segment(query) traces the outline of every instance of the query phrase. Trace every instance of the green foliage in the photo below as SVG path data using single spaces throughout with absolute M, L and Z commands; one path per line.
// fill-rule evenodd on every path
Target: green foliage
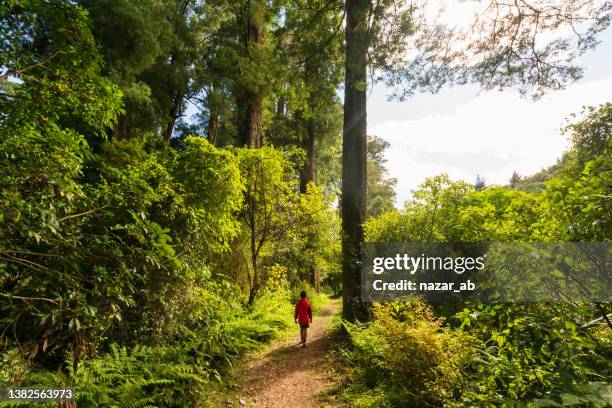
M 220 297 L 210 298 L 208 306 L 217 319 L 207 316 L 202 321 L 203 325 L 192 334 L 192 339 L 174 346 L 162 348 L 136 348 L 129 352 L 114 346 L 106 356 L 83 363 L 74 379 L 75 385 L 80 391 L 79 406 L 108 406 L 113 403 L 119 406 L 129 406 L 128 402 L 145 401 L 154 406 L 173 407 L 192 406 L 205 397 L 201 394 L 204 384 L 210 381 L 219 381 L 222 368 L 246 352 L 258 348 L 262 342 L 271 340 L 288 327 L 291 306 L 283 295 L 266 295 L 258 299 L 249 313 L 245 313 Z
M 239 168 L 239 163 L 231 152 L 217 149 L 211 145 L 204 139 L 196 137 L 190 137 L 185 140 L 185 146 L 177 157 L 174 173 L 181 186 L 185 199 L 185 204 L 191 209 L 186 220 L 187 228 L 194 232 L 184 238 L 184 248 L 194 248 L 195 253 L 200 255 L 206 250 L 227 248 L 228 241 L 236 235 L 239 227 L 233 215 L 240 209 L 242 197 L 243 183 Z
M 18 384 L 24 386 L 32 385 L 53 387 L 66 386 L 76 388 L 77 406 L 90 407 L 134 407 L 139 406 L 174 407 L 194 406 L 206 398 L 203 394 L 205 384 L 223 381 L 221 375 L 226 367 L 246 352 L 259 348 L 261 344 L 282 334 L 291 324 L 292 306 L 283 294 L 266 294 L 258 299 L 248 313 L 237 305 L 235 297 L 209 291 L 201 294 L 203 301 L 197 318 L 199 327 L 185 335 L 179 343 L 165 346 L 150 347 L 136 346 L 129 349 L 111 343 L 108 352 L 98 357 L 79 362 L 77 372 L 70 368 L 66 373 L 56 372 L 34 371 L 18 359 L 0 371 L 0 385 L 6 386 Z
M 353 406 L 385 406 L 394 407 L 439 405 L 450 406 L 504 406 L 514 404 L 518 401 L 536 406 L 606 406 L 609 397 L 610 359 L 610 329 L 586 325 L 595 315 L 593 309 L 587 305 L 575 307 L 566 304 L 554 305 L 531 304 L 527 306 L 509 304 L 469 305 L 451 320 L 459 320 L 459 325 L 445 326 L 442 319 L 434 317 L 431 308 L 417 301 L 410 302 L 374 305 L 372 322 L 364 324 L 345 324 L 351 338 L 351 349 L 345 352 L 345 364 L 352 367 L 347 374 L 349 380 L 340 390 L 339 397 Z
M 171 26 L 166 16 L 168 9 L 160 2 L 143 0 L 139 1 L 122 0 L 118 1 L 92 1 L 84 0 L 79 2 L 89 13 L 92 24 L 94 37 L 103 55 L 105 76 L 119 85 L 124 96 L 123 101 L 126 111 L 114 133 L 124 139 L 127 131 L 155 129 L 155 109 L 151 87 L 145 80 L 144 73 L 153 66 L 157 59 L 167 55 L 171 39 Z
M 307 288 L 316 312 L 326 300 L 307 285 L 324 280 L 339 291 L 340 223 L 333 207 L 339 188 L 341 104 L 336 92 L 343 76 L 343 4 L 326 1 L 175 1 L 127 0 L 111 1 L 9 0 L 0 3 L 0 342 L 0 385 L 75 386 L 80 406 L 193 406 L 205 400 L 204 386 L 224 380 L 225 370 L 240 357 L 283 333 L 291 321 L 295 289 Z M 421 302 L 377 306 L 372 323 L 347 326 L 355 347 L 346 355 L 355 366 L 355 388 L 347 387 L 345 398 L 356 406 L 480 405 L 521 401 L 543 406 L 603 404 L 609 391 L 609 334 L 596 318 L 608 307 L 562 306 L 464 305 L 454 319 L 451 308 L 435 311 L 448 317 L 446 323 Z M 393 181 L 386 177 L 382 156 L 385 144 L 374 138 L 370 144 L 370 214 L 382 214 L 365 225 L 369 241 L 467 242 L 504 241 L 610 241 L 610 105 L 589 109 L 582 121 L 566 128 L 576 146 L 554 169 L 534 180 L 533 194 L 515 177 L 515 190 L 495 187 L 477 189 L 442 175 L 427 180 L 402 211 L 393 211 Z M 369 23 L 371 64 L 390 80 L 408 78 L 407 94 L 417 88 L 434 89 L 452 76 L 446 61 L 437 66 L 436 53 L 443 30 L 419 44 L 415 64 L 431 61 L 433 70 L 415 71 L 398 56 L 411 44 L 402 40 L 423 31 L 417 18 L 423 9 L 385 0 L 372 7 Z M 559 86 L 581 73 L 563 61 L 559 71 L 539 82 L 524 58 L 530 51 L 521 40 L 508 61 L 510 72 L 490 64 L 501 54 L 482 43 L 483 59 L 459 74 L 458 82 L 474 79 L 489 87 L 511 85 Z M 190 126 L 183 126 L 180 138 L 170 141 L 176 120 L 185 114 L 187 101 L 199 109 L 208 140 L 191 135 Z M 594 46 L 594 36 L 610 23 L 605 9 L 586 8 L 595 23 L 581 41 L 580 51 Z M 254 129 L 266 137 L 263 149 L 218 149 Z M 317 165 L 320 184 L 298 185 L 306 156 Z M 502 12 L 499 38 L 507 38 L 515 22 Z M 556 56 L 568 46 L 555 42 L 538 57 Z M 367 86 L 360 78 L 356 88 Z
M 589 108 L 583 120 L 565 127 L 565 132 L 569 132 L 576 147 L 566 157 L 565 163 L 558 176 L 547 184 L 545 195 L 550 205 L 546 210 L 545 220 L 558 228 L 549 228 L 549 240 L 605 242 L 611 240 L 612 222 L 610 216 L 612 209 L 609 197 L 610 193 L 609 181 L 612 173 L 612 159 L 610 153 L 612 142 L 612 109 L 608 103 L 597 108 Z
M 324 196 L 322 190 L 314 184 L 310 185 L 305 194 L 299 194 L 298 185 L 298 176 L 295 163 L 292 159 L 296 155 L 297 151 L 284 151 L 270 147 L 264 147 L 260 149 L 234 149 L 240 168 L 241 175 L 245 181 L 243 202 L 239 215 L 241 223 L 241 233 L 233 243 L 235 260 L 232 269 L 237 267 L 248 290 L 248 302 L 252 303 L 260 289 L 268 280 L 276 265 L 285 265 L 287 270 L 287 281 L 292 284 L 302 279 L 307 279 L 311 267 L 330 268 L 334 267 L 333 260 L 337 250 L 338 224 L 334 211 L 330 207 L 330 198 Z M 227 274 L 235 273 L 234 269 L 227 272 Z
M 609 305 L 575 304 L 567 302 L 548 304 L 480 304 L 448 305 L 437 307 L 435 312 L 449 317 L 443 331 L 454 339 L 470 339 L 457 352 L 454 362 L 456 371 L 444 374 L 446 379 L 457 378 L 438 398 L 447 398 L 444 405 L 475 406 L 504 406 L 518 403 L 536 406 L 605 406 L 609 405 L 610 357 L 610 331 L 601 315 L 607 313 Z M 529 192 L 493 186 L 478 190 L 462 182 L 452 182 L 444 175 L 427 179 L 414 194 L 414 199 L 406 203 L 404 210 L 389 212 L 368 220 L 365 228 L 367 241 L 374 242 L 605 242 L 610 240 L 609 197 L 610 163 L 609 154 L 610 132 L 610 110 L 608 104 L 588 110 L 584 120 L 566 127 L 575 144 L 550 174 L 543 191 Z M 401 340 L 382 342 L 376 329 L 381 323 L 386 329 L 398 324 L 388 319 L 396 312 L 388 309 L 382 317 L 377 306 L 374 320 L 359 329 L 353 327 L 351 361 L 366 359 L 357 365 L 363 369 L 349 376 L 360 380 L 344 392 L 348 401 L 363 404 L 365 395 L 373 395 L 391 406 L 414 406 L 420 404 L 419 393 L 433 389 L 425 383 L 415 384 L 403 399 L 393 399 L 398 394 L 392 363 L 401 357 L 401 353 L 385 358 L 385 350 L 394 348 Z M 420 355 L 430 364 L 436 365 L 436 355 L 422 350 L 400 365 L 404 368 L 423 365 Z M 419 374 L 412 371 L 407 383 L 419 378 Z M 412 338 L 409 347 L 418 347 L 420 340 Z M 386 334 L 385 339 L 393 339 L 393 334 Z M 435 345 L 437 341 L 430 339 L 427 344 Z
M 583 120 L 569 125 L 563 129 L 563 134 L 570 134 L 573 145 L 576 152 L 577 159 L 580 164 L 584 164 L 588 161 L 601 157 L 606 157 L 610 155 L 612 128 L 612 103 L 608 103 L 595 107 L 588 107 L 583 110 Z
M 359 383 L 357 390 L 347 390 L 345 396 L 352 404 L 356 398 L 359 402 L 358 406 L 408 406 L 412 407 L 429 406 L 447 406 L 452 404 L 455 394 L 460 391 L 461 372 L 460 368 L 470 356 L 467 337 L 451 331 L 442 329 L 442 320 L 434 316 L 430 307 L 418 301 L 402 303 L 375 304 L 373 309 L 374 319 L 368 324 L 344 324 L 349 333 L 352 345 L 347 357 L 356 370 L 352 378 Z M 372 394 L 380 396 L 367 404 L 363 402 Z M 350 395 L 356 391 L 358 395 Z
M 100 75 L 100 58 L 88 23 L 87 14 L 73 3 L 58 1 L 20 0 L 7 3 L 0 7 L 0 19 L 3 25 L 3 40 L 0 46 L 0 65 L 3 69 L 3 77 L 11 76 L 21 81 L 13 89 L 12 95 L 0 95 L 0 104 L 3 114 L 0 118 L 0 125 L 16 128 L 33 128 L 43 131 L 48 125 L 52 128 L 56 123 L 61 127 L 100 132 L 113 124 L 120 109 L 120 94 L 116 86 Z
M 384 166 L 386 160 L 384 157 L 384 151 L 390 147 L 389 143 L 376 136 L 368 136 L 367 153 L 368 166 L 367 171 L 368 183 L 367 190 L 368 194 L 367 201 L 367 210 L 368 216 L 378 216 L 384 212 L 390 211 L 395 208 L 395 193 L 394 188 L 398 181 L 393 178 L 388 178 L 387 170 Z
M 476 357 L 466 370 L 470 382 L 476 390 L 472 401 L 503 403 L 512 400 L 528 401 L 535 398 L 543 398 L 551 393 L 568 392 L 578 389 L 589 382 L 610 378 L 609 355 L 610 332 L 605 330 L 583 327 L 594 315 L 593 309 L 587 305 L 577 307 L 566 304 L 546 305 L 534 303 L 530 305 L 498 304 L 469 306 L 455 316 L 461 323 L 461 328 L 479 340 L 473 343 Z
M 297 204 L 297 214 L 298 224 L 283 250 L 281 254 L 287 264 L 294 272 L 291 276 L 294 287 L 297 280 L 307 281 L 316 288 L 321 281 L 325 281 L 333 271 L 339 271 L 340 235 L 340 221 L 337 213 L 332 207 L 332 196 L 325 195 L 322 188 L 310 182 L 307 187 L 306 192 L 300 195 Z M 319 282 L 314 282 L 315 278 Z M 315 273 L 316 277 L 311 275 Z
M 531 402 L 529 406 L 538 407 L 562 407 L 569 406 L 577 407 L 592 406 L 597 407 L 610 406 L 612 403 L 612 387 L 609 383 L 595 382 L 585 384 L 570 390 L 559 390 L 549 397 L 541 399 L 536 399 Z
M 136 347 L 129 352 L 124 348 L 112 346 L 110 353 L 96 359 L 85 361 L 79 369 L 79 376 L 72 374 L 78 393 L 77 405 L 85 407 L 100 407 L 115 406 L 120 407 L 155 406 L 178 407 L 193 405 L 197 397 L 198 390 L 208 379 L 208 373 L 205 367 L 190 362 L 187 355 L 181 355 L 184 351 L 173 349 L 155 349 Z

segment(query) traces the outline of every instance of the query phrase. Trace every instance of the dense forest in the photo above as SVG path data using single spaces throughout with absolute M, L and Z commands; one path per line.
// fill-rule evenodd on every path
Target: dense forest
M 471 82 L 487 90 L 513 87 L 536 99 L 549 89 L 560 89 L 583 75 L 574 59 L 598 45 L 597 35 L 610 26 L 612 5 L 606 1 L 487 2 L 468 28 L 454 29 L 433 23 L 425 1 L 369 0 L 11 0 L 0 2 L 0 387 L 73 387 L 76 399 L 60 406 L 99 407 L 183 407 L 220 406 L 211 396 L 230 381 L 231 368 L 264 344 L 288 333 L 298 292 L 308 290 L 315 308 L 330 296 L 342 297 L 341 341 L 335 353 L 337 383 L 323 404 L 356 407 L 499 406 L 530 403 L 534 406 L 612 406 L 611 328 L 609 303 L 461 303 L 433 306 L 421 300 L 370 305 L 360 301 L 360 245 L 365 242 L 609 242 L 612 238 L 612 104 L 585 108 L 558 137 L 570 137 L 573 146 L 554 167 L 532 176 L 513 175 L 506 186 L 451 181 L 444 173 L 427 179 L 400 211 L 395 206 L 395 180 L 389 176 L 384 155 L 389 143 L 366 131 L 367 92 L 376 83 L 385 83 L 397 99 Z M 30 406 L 19 402 L 0 402 L 0 406 Z

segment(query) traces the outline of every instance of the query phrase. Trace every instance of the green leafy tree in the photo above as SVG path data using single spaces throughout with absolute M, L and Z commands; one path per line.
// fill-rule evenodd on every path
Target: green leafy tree
M 95 308 L 90 308 L 88 300 L 101 296 L 100 288 L 108 284 L 112 277 L 102 272 L 94 283 L 88 276 L 88 265 L 82 265 L 76 260 L 83 255 L 81 228 L 88 218 L 99 210 L 87 187 L 78 183 L 89 147 L 83 132 L 99 136 L 108 127 L 113 125 L 120 111 L 121 95 L 117 88 L 100 75 L 100 59 L 89 27 L 86 13 L 74 4 L 58 1 L 15 1 L 0 6 L 3 36 L 0 54 L 3 76 L 20 80 L 12 95 L 1 100 L 3 114 L 0 119 L 1 183 L 0 225 L 0 285 L 2 292 L 2 326 L 15 325 L 13 342 L 22 345 L 22 351 L 32 358 L 42 351 L 57 350 L 61 353 L 72 352 L 76 361 L 89 351 L 91 338 L 97 338 L 112 318 L 97 319 Z M 109 293 L 107 306 L 122 295 L 120 286 L 115 293 Z
M 334 2 L 318 1 L 289 1 L 284 4 L 285 23 L 278 31 L 277 50 L 275 58 L 285 76 L 277 92 L 277 106 L 275 118 L 282 125 L 277 129 L 272 129 L 271 140 L 279 139 L 287 143 L 298 144 L 306 151 L 306 159 L 301 174 L 300 190 L 305 193 L 308 183 L 316 181 L 316 155 L 318 143 L 324 143 L 339 136 L 341 127 L 340 104 L 336 91 L 341 82 L 343 54 L 341 40 L 338 33 L 341 28 L 343 18 L 341 5 Z
M 453 402 L 491 406 L 502 404 L 524 403 L 536 406 L 559 406 L 570 404 L 593 406 L 605 405 L 609 387 L 605 382 L 610 375 L 607 361 L 609 338 L 608 303 L 589 304 L 572 297 L 565 302 L 520 304 L 506 303 L 483 304 L 475 302 L 464 303 L 459 309 L 443 305 L 435 307 L 436 313 L 450 317 L 452 323 L 445 326 L 455 340 L 469 336 L 459 349 L 468 354 L 470 358 L 455 360 L 456 367 L 464 367 L 454 374 L 458 383 L 446 383 L 450 390 L 455 386 Z M 608 168 L 609 114 L 606 105 L 586 109 L 583 119 L 565 128 L 576 142 L 555 170 L 555 175 L 547 182 L 545 191 L 529 192 L 498 187 L 487 187 L 479 191 L 465 182 L 452 182 L 444 175 L 429 178 L 414 193 L 414 199 L 407 202 L 404 210 L 385 213 L 379 217 L 369 219 L 364 228 L 368 242 L 604 242 L 609 240 L 608 228 L 600 228 L 608 222 L 605 197 L 610 191 L 602 181 Z M 419 385 L 419 392 L 403 398 L 402 389 L 386 378 L 388 367 L 393 366 L 394 353 L 387 357 L 380 351 L 381 337 L 360 336 L 360 330 L 353 328 L 357 350 L 352 357 L 362 368 L 371 367 L 371 361 L 376 361 L 378 368 L 368 372 L 365 380 L 357 370 L 355 378 L 369 384 L 370 393 L 382 393 L 391 406 L 402 406 L 407 400 L 418 404 L 418 398 L 431 390 L 431 384 Z M 366 332 L 373 331 L 381 324 L 388 326 L 387 319 L 377 316 L 374 323 L 361 326 Z M 400 321 L 409 321 L 418 314 L 411 314 Z M 508 278 L 528 280 L 528 275 Z M 435 363 L 435 356 L 429 356 L 426 362 Z M 601 146 L 584 152 L 585 146 Z M 363 344 L 378 347 L 364 349 Z
M 265 278 L 260 259 L 269 245 L 275 246 L 293 226 L 293 220 L 297 198 L 296 180 L 291 177 L 292 164 L 280 151 L 270 147 L 263 147 L 259 149 L 237 149 L 238 160 L 242 176 L 245 181 L 245 188 L 243 204 L 240 216 L 243 223 L 243 244 L 246 248 L 243 267 L 245 268 L 248 281 L 248 301 L 251 305 Z
M 244 182 L 244 196 L 239 218 L 242 225 L 241 233 L 234 243 L 234 250 L 238 259 L 238 267 L 243 271 L 246 282 L 249 304 L 253 303 L 276 265 L 284 265 L 289 267 L 287 278 L 291 281 L 306 278 L 313 281 L 312 268 L 319 265 L 331 264 L 330 259 L 332 255 L 333 243 L 337 236 L 334 212 L 330 208 L 330 204 L 319 188 L 312 183 L 305 194 L 299 194 L 299 173 L 296 163 L 291 157 L 291 152 L 284 151 L 265 146 L 259 149 L 235 149 Z M 314 276 L 315 280 L 322 278 Z
M 278 263 L 283 262 L 294 272 L 291 277 L 294 283 L 308 281 L 316 291 L 320 290 L 321 283 L 329 276 L 333 275 L 337 267 L 337 262 L 339 238 L 339 221 L 336 211 L 332 208 L 331 196 L 325 196 L 321 187 L 310 182 L 306 192 L 300 194 L 296 207 L 295 228 L 291 229 L 290 234 L 284 239 L 278 252 L 274 256 Z
M 395 187 L 397 183 L 396 179 L 388 177 L 388 172 L 385 166 L 386 160 L 384 156 L 384 151 L 389 148 L 389 143 L 376 136 L 369 136 L 367 148 L 368 163 L 367 172 L 368 181 L 367 190 L 367 216 L 377 216 L 387 211 L 395 209 Z
M 234 93 L 236 98 L 238 126 L 237 141 L 237 146 L 249 146 L 255 148 L 261 147 L 263 140 L 263 129 L 264 99 L 269 88 L 270 74 L 270 42 L 266 40 L 272 15 L 269 10 L 267 2 L 260 0 L 248 0 L 237 3 L 238 49 L 238 62 L 241 74 L 235 84 Z
M 124 139 L 136 132 L 144 132 L 156 130 L 162 125 L 155 111 L 155 104 L 150 84 L 144 79 L 145 72 L 153 67 L 157 59 L 167 54 L 172 41 L 172 28 L 167 16 L 168 10 L 163 3 L 149 0 L 91 1 L 84 0 L 80 4 L 89 12 L 96 43 L 104 57 L 104 74 L 121 88 L 125 109 L 112 133 L 115 138 Z
M 566 159 L 557 176 L 548 182 L 545 192 L 549 205 L 545 211 L 552 225 L 558 228 L 544 228 L 550 240 L 589 242 L 605 242 L 610 240 L 610 187 L 609 182 L 611 165 L 610 152 L 612 129 L 611 125 L 612 111 L 610 103 L 595 108 L 591 107 L 586 110 L 584 119 L 565 128 L 564 132 L 570 134 L 575 147 L 566 155 Z
M 520 184 L 523 179 L 518 172 L 514 171 L 509 181 L 509 186 L 514 189 L 519 187 Z

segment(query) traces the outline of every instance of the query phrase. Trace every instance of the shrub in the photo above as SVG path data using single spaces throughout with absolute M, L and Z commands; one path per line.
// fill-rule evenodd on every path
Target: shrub
M 475 391 L 466 397 L 480 405 L 486 402 L 500 404 L 518 401 L 561 399 L 561 395 L 575 395 L 577 399 L 587 393 L 601 391 L 601 387 L 588 386 L 610 377 L 610 330 L 606 328 L 588 327 L 588 323 L 595 315 L 590 305 L 574 306 L 563 304 L 537 304 L 521 305 L 500 303 L 491 305 L 475 304 L 467 307 L 455 316 L 460 319 L 462 326 L 460 330 L 472 334 L 475 340 L 471 344 L 475 358 L 465 370 L 465 377 Z
M 401 303 L 375 304 L 373 308 L 374 319 L 370 323 L 353 325 L 345 322 L 352 344 L 352 348 L 347 357 L 358 367 L 355 378 L 365 386 L 362 392 L 373 393 L 384 393 L 390 406 L 438 406 L 450 404 L 459 390 L 461 379 L 459 368 L 468 357 L 465 337 L 442 329 L 442 320 L 434 316 L 430 307 L 419 301 Z

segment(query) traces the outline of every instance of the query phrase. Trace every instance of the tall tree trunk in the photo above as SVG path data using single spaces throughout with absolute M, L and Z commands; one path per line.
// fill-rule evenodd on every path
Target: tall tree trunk
M 169 114 L 167 123 L 163 133 L 163 137 L 166 145 L 170 145 L 170 141 L 176 121 L 180 115 L 180 111 L 181 105 L 183 101 L 183 96 L 180 92 L 176 91 L 173 98 L 172 103 Z
M 314 119 L 311 117 L 306 120 L 306 136 L 303 143 L 303 146 L 306 152 L 306 159 L 300 175 L 300 193 L 302 194 L 306 193 L 307 189 L 308 183 L 315 182 L 315 132 Z M 315 262 L 310 268 L 310 282 L 318 294 L 320 290 L 320 284 L 319 280 L 318 267 Z
M 370 0 L 346 0 L 346 53 L 342 167 L 342 194 L 341 199 L 342 221 L 342 271 L 343 293 L 343 317 L 350 321 L 367 320 L 367 309 L 360 299 L 361 274 L 360 267 L 360 245 L 363 241 L 363 227 L 366 211 L 367 176 L 366 153 L 366 98 L 367 52 L 368 45 L 367 32 L 367 20 Z
M 251 264 L 253 275 L 252 283 L 249 294 L 248 303 L 250 305 L 252 305 L 255 299 L 256 293 L 259 288 L 258 263 L 258 253 L 256 239 L 256 229 L 255 212 L 256 202 L 251 196 L 246 199 L 250 201 L 248 219 L 249 217 L 250 239 L 250 248 Z
M 285 98 L 283 94 L 282 93 L 279 97 L 278 101 L 277 99 L 276 115 L 277 117 L 281 117 L 285 115 Z
M 261 117 L 263 106 L 263 95 L 248 91 L 244 91 L 244 93 L 237 98 L 237 103 L 239 111 L 239 124 L 237 145 L 245 147 L 257 148 L 261 147 L 262 141 L 262 134 Z
M 311 281 L 311 283 L 317 294 L 320 293 L 320 286 L 319 269 L 316 264 L 310 267 Z
M 300 192 L 305 194 L 308 182 L 315 182 L 315 127 L 313 117 L 306 120 L 306 137 L 304 141 L 303 146 L 306 152 L 306 159 L 300 176 Z
M 246 89 L 241 91 L 237 101 L 240 114 L 238 139 L 237 141 L 239 146 L 247 146 L 253 148 L 259 148 L 262 144 L 262 123 L 261 123 L 263 107 L 263 90 L 260 84 L 255 84 L 252 89 Z M 252 59 L 260 53 L 256 51 L 254 54 L 252 49 L 263 46 L 265 41 L 264 32 L 265 26 L 261 16 L 266 6 L 265 1 L 259 0 L 249 0 L 247 3 L 247 9 L 245 14 L 246 20 L 245 44 L 247 55 Z
M 112 134 L 113 139 L 118 140 L 123 140 L 127 138 L 127 117 L 125 113 L 123 113 L 118 116 L 116 124 Z
M 218 121 L 219 117 L 219 113 L 217 108 L 213 107 L 210 111 L 210 115 L 207 128 L 208 142 L 214 146 L 216 146 L 217 142 Z
M 314 112 L 316 111 L 315 98 L 311 95 L 308 101 L 310 109 L 310 113 L 306 119 L 305 123 L 306 135 L 303 141 L 303 147 L 306 152 L 306 159 L 300 175 L 300 193 L 306 193 L 308 184 L 315 181 L 315 129 Z M 305 83 L 314 89 L 316 80 L 315 71 L 312 60 L 307 58 L 305 66 Z M 313 259 L 313 264 L 310 268 L 310 281 L 317 294 L 320 292 L 319 269 L 315 259 Z

